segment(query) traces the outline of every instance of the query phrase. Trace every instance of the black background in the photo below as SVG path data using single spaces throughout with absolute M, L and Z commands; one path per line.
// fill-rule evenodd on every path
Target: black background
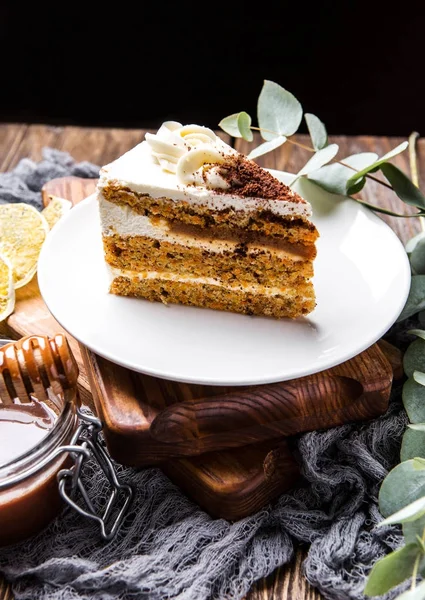
M 0 119 L 4 122 L 29 122 L 127 127 L 157 127 L 166 119 L 197 123 L 216 128 L 222 117 L 243 110 L 249 112 L 256 123 L 256 102 L 265 78 L 274 81 L 294 93 L 306 112 L 313 112 L 323 120 L 330 134 L 409 135 L 413 130 L 425 135 L 425 43 L 425 9 L 423 3 L 323 2 L 312 4 L 266 3 L 261 3 L 254 9 L 248 4 L 130 3 L 104 4 L 93 10 L 89 5 L 18 5 L 4 1 L 0 8 L 0 48 L 2 59 L 2 83 L 0 95 Z

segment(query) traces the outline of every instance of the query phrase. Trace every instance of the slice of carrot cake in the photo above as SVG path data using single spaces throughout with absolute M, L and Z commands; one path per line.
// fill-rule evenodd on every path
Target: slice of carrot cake
M 210 129 L 197 125 L 184 125 L 169 120 L 154 134 L 147 133 L 143 142 L 101 169 L 97 192 L 99 204 L 105 259 L 111 270 L 110 292 L 119 295 L 135 296 L 165 303 L 175 303 L 247 314 L 294 318 L 310 313 L 317 305 L 312 278 L 318 232 L 310 217 L 312 212 L 310 204 L 269 172 L 225 143 Z

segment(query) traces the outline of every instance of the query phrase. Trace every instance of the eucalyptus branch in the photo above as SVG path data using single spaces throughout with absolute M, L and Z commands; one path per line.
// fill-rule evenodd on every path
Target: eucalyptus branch
M 414 131 L 410 135 L 408 140 L 409 144 L 409 155 L 411 175 L 412 180 L 415 185 L 419 188 L 419 179 L 417 166 L 416 145 L 417 138 L 419 137 L 419 133 Z
M 419 137 L 419 133 L 414 131 L 410 135 L 408 139 L 409 145 L 409 157 L 411 177 L 414 184 L 419 188 L 419 178 L 417 165 L 416 144 L 417 138 Z M 421 216 L 419 219 L 422 231 L 425 231 L 425 219 Z
M 287 142 L 294 145 L 313 153 L 317 152 L 315 149 L 308 146 L 292 139 L 288 136 L 286 139 Z M 365 177 L 378 183 L 386 187 L 392 191 L 394 191 L 393 187 L 389 184 L 369 174 L 366 174 Z M 356 173 L 360 171 L 342 160 L 336 160 L 334 161 L 330 161 L 341 165 L 351 170 Z M 276 136 L 280 135 L 277 132 L 263 129 L 259 127 L 251 126 L 250 129 L 255 130 L 259 132 L 264 132 L 272 134 Z M 369 208 L 378 212 L 384 212 L 374 205 L 363 203 Z M 389 212 L 388 214 L 395 216 L 411 216 L 409 215 L 400 215 L 396 213 Z M 358 198 L 351 198 L 355 201 L 359 202 Z
M 418 552 L 417 556 L 415 560 L 412 573 L 411 590 L 414 590 L 416 587 L 416 580 L 417 580 L 420 561 L 423 556 L 424 551 L 425 533 L 425 527 L 419 540 L 418 540 L 421 545 L 421 552 Z
M 219 125 L 225 132 L 234 137 L 241 137 L 250 143 L 254 140 L 253 131 L 259 132 L 265 141 L 252 150 L 247 156 L 253 159 L 272 151 L 287 142 L 303 149 L 313 155 L 295 176 L 290 185 L 302 177 L 309 179 L 332 194 L 348 196 L 374 211 L 398 217 L 419 217 L 425 232 L 425 195 L 419 190 L 414 142 L 418 134 L 414 133 L 404 142 L 381 157 L 373 152 L 365 152 L 352 155 L 342 159 L 336 158 L 339 148 L 337 144 L 328 142 L 328 136 L 325 126 L 318 117 L 310 113 L 304 113 L 300 102 L 289 92 L 274 82 L 265 80 L 257 104 L 258 127 L 253 125 L 249 114 L 245 112 L 236 113 L 222 119 Z M 372 180 L 395 193 L 401 200 L 419 210 L 415 215 L 406 215 L 384 210 L 377 206 L 364 202 L 353 196 L 361 191 L 368 180 Z M 409 147 L 410 151 L 412 180 L 389 161 Z M 292 138 L 297 132 L 304 116 L 312 143 L 310 146 Z M 386 181 L 372 174 L 380 170 Z
M 414 563 L 412 574 L 411 590 L 414 590 L 416 587 L 416 581 L 418 574 L 419 565 L 421 557 L 421 553 L 418 552 L 417 556 Z
M 400 218 L 417 218 L 417 217 L 421 218 L 425 217 L 425 212 L 421 212 L 412 214 L 407 214 L 397 213 L 385 208 L 373 205 L 362 200 L 354 198 L 351 196 L 349 197 L 358 203 L 362 205 L 376 212 L 377 212 Z
M 418 540 L 421 546 L 421 551 L 419 551 L 415 560 L 412 573 L 411 590 L 414 590 L 416 587 L 416 580 L 417 580 L 420 561 L 423 556 L 424 552 L 425 534 L 425 527 L 422 533 L 422 534 L 422 535 Z
M 314 149 L 307 146 L 303 144 L 288 137 L 287 140 L 289 143 L 299 147 L 313 153 L 317 152 Z
M 389 184 L 369 174 L 366 174 L 365 177 L 378 183 L 388 188 L 393 191 L 394 191 L 393 187 Z M 346 163 L 343 161 L 335 161 L 344 166 L 356 172 L 359 172 L 359 170 Z M 372 205 L 369 206 L 372 207 Z
M 365 206 L 374 211 L 398 217 L 406 217 L 419 216 L 417 215 L 407 215 L 393 212 L 379 207 L 350 196 L 355 201 Z M 290 136 L 286 136 L 286 141 L 294 145 L 313 153 L 316 153 L 315 149 L 292 139 Z M 394 187 L 382 180 L 375 177 L 368 172 L 365 177 L 389 189 L 394 192 Z M 332 160 L 329 162 L 339 164 L 349 169 L 355 173 L 359 173 L 361 170 L 356 168 L 342 160 Z M 256 131 L 269 133 L 275 136 L 280 135 L 276 132 L 271 130 L 266 130 L 259 127 L 251 126 L 250 129 Z M 420 215 L 421 222 L 424 223 L 423 228 L 425 228 L 425 223 L 424 218 Z
M 316 150 L 315 149 L 304 144 L 298 141 L 291 139 L 291 136 L 286 136 L 286 141 L 291 144 L 297 146 L 310 152 L 315 154 Z M 381 185 L 393 191 L 395 190 L 391 185 L 382 180 L 375 177 L 369 173 L 364 176 L 368 179 L 372 180 Z M 265 133 L 269 133 L 277 137 L 279 134 L 275 131 L 254 126 L 250 125 L 251 130 Z M 333 160 L 330 162 L 334 162 L 348 168 L 354 172 L 358 173 L 360 171 L 342 160 Z M 378 212 L 384 212 L 379 210 L 379 207 L 373 205 L 364 203 L 369 208 Z M 397 216 L 406 216 L 395 213 L 389 213 L 390 215 Z M 425 223 L 423 220 L 423 228 L 425 228 Z M 353 200 L 360 201 L 354 197 Z
M 310 152 L 315 154 L 316 150 L 315 149 L 292 139 L 289 135 L 286 139 L 286 141 L 293 145 L 297 146 Z M 391 185 L 367 173 L 366 177 L 394 191 Z M 260 128 L 261 127 L 250 126 L 250 129 L 255 131 L 269 133 L 276 136 L 280 135 L 277 132 Z M 341 160 L 333 161 L 339 164 L 348 168 L 354 172 L 360 172 L 355 168 Z
M 293 145 L 297 146 L 308 151 L 312 153 L 314 153 L 317 151 L 313 148 L 305 145 L 300 142 L 293 140 L 290 136 L 286 136 L 286 141 Z M 269 133 L 273 135 L 277 136 L 279 135 L 278 133 L 274 131 L 268 130 L 258 127 L 251 126 L 250 129 L 255 131 Z

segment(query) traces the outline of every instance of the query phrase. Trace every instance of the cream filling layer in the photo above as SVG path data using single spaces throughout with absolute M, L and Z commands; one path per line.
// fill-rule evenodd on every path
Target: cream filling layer
M 105 199 L 99 192 L 98 197 L 102 231 L 103 236 L 119 235 L 121 237 L 141 236 L 184 246 L 220 253 L 232 251 L 240 244 L 236 241 L 226 240 L 197 238 L 177 232 L 170 231 L 165 220 L 158 219 L 155 223 L 148 217 L 135 212 L 128 205 L 118 205 Z M 297 254 L 296 252 L 254 243 L 247 244 L 248 252 L 267 251 L 287 261 L 297 262 L 306 260 L 306 258 Z
M 148 280 L 159 280 L 193 284 L 205 284 L 225 288 L 231 291 L 236 291 L 246 293 L 253 293 L 258 295 L 273 296 L 282 295 L 286 297 L 299 297 L 300 295 L 297 290 L 291 287 L 268 287 L 258 284 L 234 285 L 224 284 L 220 281 L 214 278 L 208 277 L 191 277 L 173 273 L 150 271 L 140 272 L 121 269 L 107 265 L 112 278 L 123 277 L 133 280 L 141 281 Z M 302 299 L 307 300 L 308 298 L 303 296 Z
M 137 193 L 146 194 L 153 198 L 170 198 L 177 201 L 181 200 L 190 204 L 205 206 L 213 210 L 223 210 L 228 208 L 249 213 L 262 209 L 270 211 L 274 214 L 281 216 L 296 216 L 310 217 L 312 213 L 311 205 L 307 201 L 301 202 L 281 200 L 267 200 L 259 198 L 243 198 L 233 194 L 219 193 L 201 186 L 187 185 L 178 182 L 176 174 L 164 171 L 152 155 L 148 143 L 143 141 L 114 161 L 101 169 L 98 185 L 100 189 L 109 185 L 117 185 L 131 190 Z M 235 151 L 229 147 L 229 154 Z

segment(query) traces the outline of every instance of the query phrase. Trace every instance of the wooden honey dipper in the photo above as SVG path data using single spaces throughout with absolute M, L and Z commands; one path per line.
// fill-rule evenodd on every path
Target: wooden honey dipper
M 30 403 L 34 397 L 41 401 L 48 399 L 49 389 L 56 395 L 64 394 L 66 390 L 75 390 L 79 373 L 78 365 L 73 355 L 66 337 L 62 334 L 56 334 L 53 338 L 43 335 L 30 335 L 9 343 L 0 348 L 0 405 L 5 405 Z

